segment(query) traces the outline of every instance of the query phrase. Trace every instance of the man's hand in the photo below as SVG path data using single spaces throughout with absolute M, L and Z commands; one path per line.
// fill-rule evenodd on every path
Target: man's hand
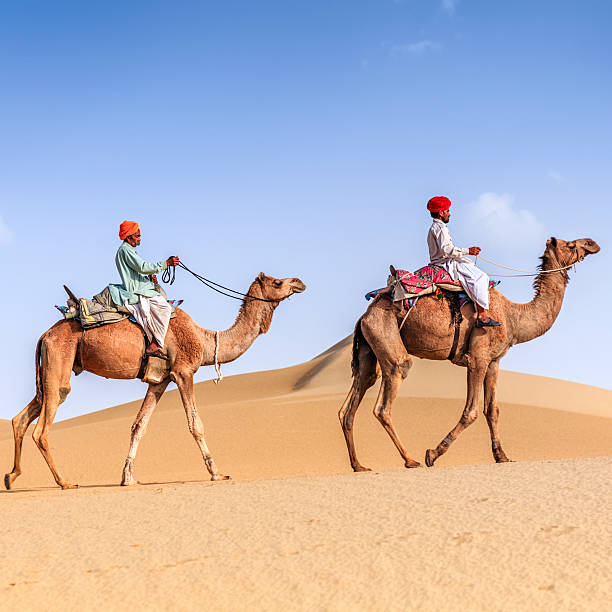
M 149 276 L 150 280 L 155 284 L 158 284 L 158 280 L 156 275 L 154 274 Z
M 481 252 L 481 248 L 476 246 L 469 248 L 469 255 L 477 256 Z
M 166 262 L 169 267 L 172 266 L 177 266 L 180 262 L 180 261 L 178 256 L 172 256 L 168 258 Z

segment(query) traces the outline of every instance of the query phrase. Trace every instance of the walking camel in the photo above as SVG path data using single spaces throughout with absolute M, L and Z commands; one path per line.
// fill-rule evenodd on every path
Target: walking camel
M 467 368 L 467 395 L 464 411 L 458 423 L 435 449 L 427 449 L 424 461 L 429 468 L 445 452 L 462 431 L 476 420 L 481 387 L 484 387 L 484 412 L 490 431 L 493 457 L 497 463 L 510 461 L 501 446 L 498 428 L 499 408 L 495 397 L 500 360 L 513 345 L 529 341 L 542 335 L 550 329 L 560 311 L 569 277 L 566 271 L 556 269 L 568 267 L 599 251 L 600 247 L 592 239 L 579 239 L 567 242 L 553 237 L 547 241 L 539 272 L 534 282 L 535 296 L 528 304 L 513 303 L 494 288 L 490 294 L 490 313 L 502 326 L 491 328 L 475 328 L 476 315 L 472 302 L 460 310 L 463 317 L 452 363 Z M 409 456 L 392 423 L 391 408 L 399 389 L 412 364 L 412 356 L 434 360 L 449 360 L 454 341 L 454 326 L 448 301 L 424 297 L 419 300 L 399 330 L 406 311 L 395 305 L 385 296 L 378 296 L 357 323 L 353 339 L 352 386 L 339 412 L 339 417 L 347 445 L 351 465 L 354 471 L 369 471 L 357 459 L 353 438 L 354 416 L 366 391 L 382 376 L 382 382 L 373 412 L 392 440 L 408 468 L 419 467 L 420 463 Z
M 131 442 L 122 477 L 122 485 L 134 485 L 133 467 L 138 446 L 157 403 L 171 380 L 177 384 L 186 414 L 189 429 L 199 447 L 212 481 L 230 479 L 219 472 L 204 439 L 202 423 L 195 403 L 193 376 L 200 366 L 211 365 L 216 361 L 221 364 L 233 361 L 245 352 L 259 335 L 268 332 L 275 309 L 279 303 L 293 294 L 303 292 L 307 287 L 297 278 L 277 279 L 260 273 L 250 287 L 232 327 L 219 333 L 199 327 L 184 311 L 177 309 L 177 317 L 171 320 L 166 340 L 166 346 L 170 367 L 169 375 L 157 384 L 149 384 L 147 392 L 131 430 Z M 56 468 L 48 443 L 48 433 L 59 405 L 65 400 L 70 391 L 70 378 L 72 369 L 80 373 L 83 369 L 103 377 L 115 379 L 132 379 L 138 377 L 143 351 L 143 332 L 138 326 L 127 320 L 83 332 L 80 323 L 74 320 L 60 320 L 41 336 L 36 347 L 36 396 L 12 421 L 15 446 L 14 466 L 12 472 L 5 475 L 5 485 L 8 490 L 21 472 L 20 462 L 23 438 L 30 423 L 39 417 L 32 437 L 46 461 L 57 484 L 64 490 L 79 486 L 65 481 Z

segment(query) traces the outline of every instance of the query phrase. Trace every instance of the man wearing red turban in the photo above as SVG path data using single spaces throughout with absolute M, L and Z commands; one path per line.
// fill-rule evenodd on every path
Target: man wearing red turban
M 474 264 L 466 255 L 478 255 L 481 251 L 480 247 L 460 248 L 454 245 L 447 226 L 451 216 L 450 210 L 451 202 L 446 196 L 437 196 L 430 199 L 427 204 L 427 208 L 433 220 L 427 239 L 430 256 L 430 262 L 445 269 L 453 279 L 461 282 L 465 291 L 475 304 L 477 312 L 476 327 L 491 327 L 501 325 L 489 316 L 489 277 Z
M 127 220 L 120 224 L 119 237 L 123 242 L 117 251 L 115 262 L 122 280 L 122 285 L 110 284 L 109 288 L 113 302 L 119 306 L 125 306 L 143 328 L 149 341 L 147 354 L 156 357 L 167 359 L 163 349 L 171 314 L 171 307 L 164 296 L 158 292 L 155 285 L 157 281 L 155 275 L 170 266 L 175 266 L 179 264 L 179 258 L 174 256 L 170 257 L 165 261 L 154 263 L 147 263 L 136 253 L 136 247 L 141 243 L 141 233 L 138 223 Z

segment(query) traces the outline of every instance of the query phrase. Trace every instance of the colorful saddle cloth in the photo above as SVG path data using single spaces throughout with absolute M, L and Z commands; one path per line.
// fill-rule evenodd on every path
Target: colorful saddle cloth
M 418 298 L 427 295 L 436 294 L 438 298 L 443 298 L 446 291 L 456 293 L 459 299 L 460 307 L 471 301 L 465 292 L 460 281 L 454 281 L 446 270 L 439 266 L 429 264 L 414 272 L 398 269 L 389 278 L 387 287 L 369 292 L 365 296 L 367 300 L 381 294 L 387 294 L 392 301 L 403 301 L 404 307 L 409 308 L 415 304 Z M 500 282 L 489 281 L 489 289 L 494 287 Z

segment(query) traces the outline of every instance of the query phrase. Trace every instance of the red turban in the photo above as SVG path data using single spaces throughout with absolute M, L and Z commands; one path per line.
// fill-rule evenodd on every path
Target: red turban
M 427 210 L 431 212 L 436 213 L 449 210 L 451 203 L 450 199 L 444 196 L 437 196 L 430 199 L 427 204 Z
M 119 233 L 119 239 L 123 240 L 139 231 L 139 226 L 137 222 L 133 221 L 126 220 L 121 223 Z

